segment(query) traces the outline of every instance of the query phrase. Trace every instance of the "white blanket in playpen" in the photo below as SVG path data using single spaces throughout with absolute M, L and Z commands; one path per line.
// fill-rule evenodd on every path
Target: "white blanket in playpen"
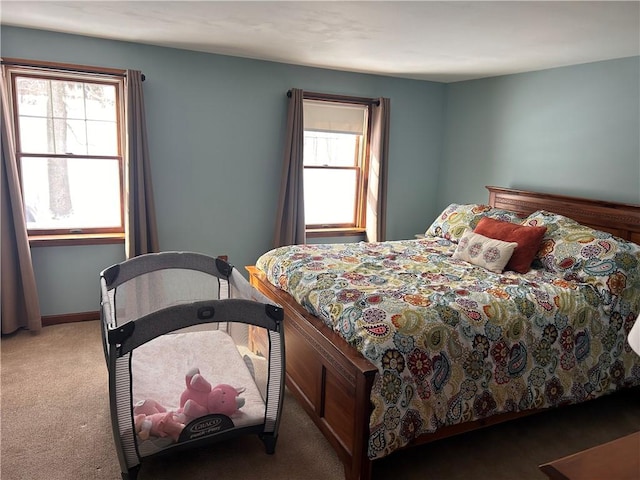
M 264 368 L 254 368 L 255 363 L 246 363 L 245 359 L 252 359 L 251 354 L 242 355 L 232 338 L 222 330 L 205 330 L 169 334 L 158 337 L 135 349 L 132 353 L 132 387 L 133 405 L 143 400 L 152 399 L 158 402 L 168 410 L 177 410 L 180 406 L 180 397 L 186 386 L 185 377 L 188 371 L 195 367 L 199 369 L 202 376 L 214 386 L 222 383 L 246 389 L 240 396 L 245 399 L 245 404 L 230 418 L 236 427 L 259 425 L 265 421 L 265 403 L 252 373 L 260 373 Z M 152 438 L 139 444 L 140 455 L 150 455 L 172 443 L 171 438 Z M 257 384 L 265 383 L 263 379 L 257 378 Z

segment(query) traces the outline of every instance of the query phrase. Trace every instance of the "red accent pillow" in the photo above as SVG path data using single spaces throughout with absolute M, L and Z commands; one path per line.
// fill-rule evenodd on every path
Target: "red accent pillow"
M 518 246 L 513 253 L 511 258 L 505 267 L 505 270 L 511 270 L 520 273 L 527 273 L 530 269 L 534 258 L 541 244 L 544 235 L 547 229 L 545 226 L 526 226 L 487 217 L 483 217 L 475 227 L 474 232 L 493 239 L 511 242 L 516 242 Z

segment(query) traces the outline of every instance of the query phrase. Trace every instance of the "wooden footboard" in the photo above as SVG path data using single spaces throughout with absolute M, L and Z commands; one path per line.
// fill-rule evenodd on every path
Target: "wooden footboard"
M 369 419 L 372 409 L 369 398 L 376 370 L 374 366 L 327 326 L 296 304 L 289 295 L 270 284 L 254 266 L 247 267 L 252 285 L 285 309 L 286 384 L 290 390 L 331 444 L 345 466 L 345 478 L 349 480 L 369 479 L 371 474 L 371 464 L 366 451 L 369 433 Z

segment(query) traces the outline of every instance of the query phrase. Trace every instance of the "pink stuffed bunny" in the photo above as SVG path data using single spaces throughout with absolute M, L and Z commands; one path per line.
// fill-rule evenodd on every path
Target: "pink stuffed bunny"
M 180 398 L 180 407 L 187 420 L 189 420 L 209 414 L 220 413 L 231 417 L 236 412 L 245 404 L 245 399 L 238 396 L 246 389 L 244 387 L 238 388 L 225 384 L 220 384 L 213 387 L 200 373 L 199 368 L 195 368 L 186 373 L 186 388 Z
M 135 425 L 135 430 L 138 436 L 142 440 L 146 440 L 151 436 L 163 438 L 168 436 L 177 441 L 184 427 L 184 415 L 172 411 L 168 411 L 160 404 L 156 400 L 149 399 L 140 402 L 135 405 L 133 410 Z
M 148 399 L 137 402 L 134 406 L 134 415 L 142 414 L 149 415 L 166 412 L 166 408 L 159 403 L 155 400 L 151 399 Z

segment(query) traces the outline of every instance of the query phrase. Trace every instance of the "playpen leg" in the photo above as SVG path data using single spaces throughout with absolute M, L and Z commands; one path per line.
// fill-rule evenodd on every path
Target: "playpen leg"
M 140 467 L 140 465 L 138 465 L 128 470 L 128 472 L 121 472 L 122 480 L 136 480 L 137 478 Z
M 269 454 L 273 454 L 275 451 L 275 446 L 277 438 L 277 437 L 271 434 L 267 435 L 260 435 L 260 438 L 263 442 L 265 446 L 266 453 Z

